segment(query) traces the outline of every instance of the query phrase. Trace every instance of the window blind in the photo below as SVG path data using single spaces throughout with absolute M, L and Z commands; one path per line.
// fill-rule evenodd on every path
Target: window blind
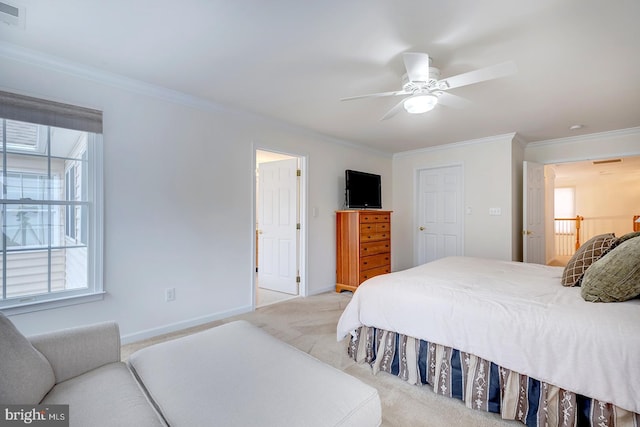
M 102 111 L 46 100 L 16 94 L 8 92 L 0 91 L 0 117 L 15 120 L 41 124 L 48 126 L 65 128 L 101 134 L 102 132 Z

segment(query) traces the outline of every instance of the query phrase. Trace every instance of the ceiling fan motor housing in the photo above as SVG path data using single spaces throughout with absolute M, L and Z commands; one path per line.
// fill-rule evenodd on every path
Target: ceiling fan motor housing
M 412 93 L 421 92 L 430 92 L 433 90 L 439 89 L 438 84 L 439 79 L 440 81 L 440 70 L 435 67 L 429 67 L 428 73 L 428 77 L 423 81 L 417 80 L 411 81 L 406 73 L 402 77 L 402 87 L 404 91 Z

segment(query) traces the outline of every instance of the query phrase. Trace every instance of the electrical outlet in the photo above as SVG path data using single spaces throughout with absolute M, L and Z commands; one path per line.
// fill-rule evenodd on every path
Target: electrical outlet
M 176 298 L 175 288 L 167 288 L 165 291 L 165 301 L 167 302 L 174 301 Z

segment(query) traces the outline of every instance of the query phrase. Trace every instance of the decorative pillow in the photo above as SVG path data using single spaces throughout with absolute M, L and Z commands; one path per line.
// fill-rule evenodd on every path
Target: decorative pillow
M 607 252 L 609 252 L 624 242 L 630 239 L 640 236 L 640 231 L 636 232 L 634 232 L 628 233 L 614 240 L 613 244 L 611 246 L 608 250 Z
M 568 287 L 579 286 L 583 274 L 591 264 L 600 258 L 613 243 L 616 236 L 612 233 L 608 233 L 593 237 L 583 244 L 576 252 L 569 261 L 563 272 L 562 281 L 562 285 Z
M 0 313 L 0 404 L 38 404 L 55 384 L 55 377 L 52 367 L 45 357 L 36 349 L 32 346 L 28 339 L 19 332 L 10 320 Z
M 586 301 L 595 302 L 610 302 L 625 301 L 640 296 L 640 238 L 632 238 L 625 241 L 609 253 L 592 264 L 585 273 L 582 282 L 581 294 Z

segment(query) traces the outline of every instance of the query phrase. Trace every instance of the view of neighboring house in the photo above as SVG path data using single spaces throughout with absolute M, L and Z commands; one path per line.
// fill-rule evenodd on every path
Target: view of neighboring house
M 27 299 L 39 296 L 59 297 L 63 292 L 87 287 L 88 273 L 88 255 L 87 251 L 89 210 L 87 142 L 89 133 L 60 128 L 56 128 L 13 120 L 1 119 L 2 127 L 2 155 L 3 159 L 2 178 L 4 193 L 2 199 L 2 251 L 4 255 L 0 267 L 2 282 L 2 297 Z

